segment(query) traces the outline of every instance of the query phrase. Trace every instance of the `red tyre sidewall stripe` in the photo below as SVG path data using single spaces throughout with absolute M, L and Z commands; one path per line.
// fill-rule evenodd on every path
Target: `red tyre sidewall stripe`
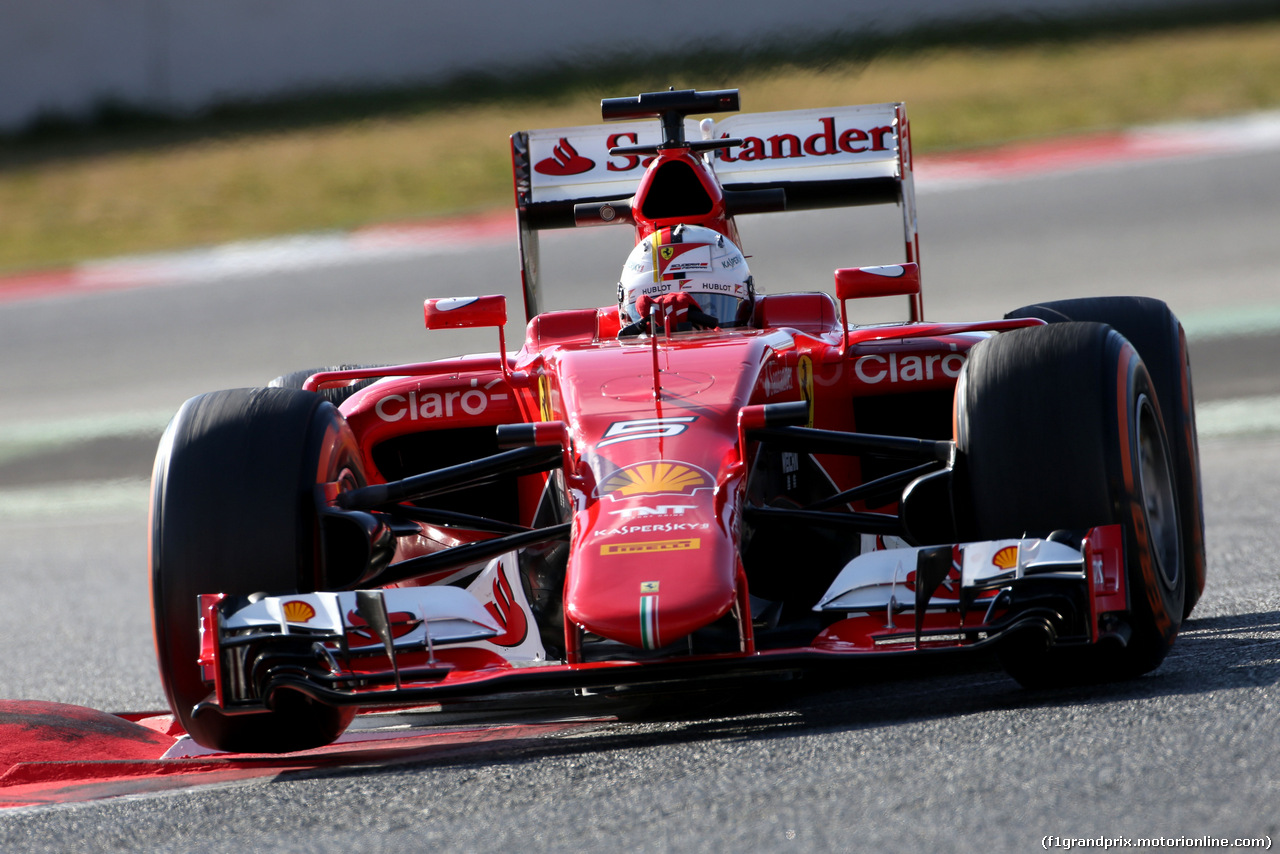
M 1157 576 L 1152 557 L 1151 537 L 1134 466 L 1134 462 L 1140 452 L 1137 444 L 1138 414 L 1130 402 L 1134 400 L 1138 369 L 1142 364 L 1132 346 L 1125 341 L 1119 354 L 1116 384 L 1120 459 L 1123 478 L 1124 500 L 1124 512 L 1128 515 L 1135 542 L 1129 552 L 1129 559 L 1136 562 L 1143 581 L 1141 592 L 1130 589 L 1130 605 L 1132 610 L 1134 594 L 1144 596 L 1159 632 L 1169 641 L 1177 634 L 1177 624 L 1165 607 L 1162 591 L 1163 583 Z M 1152 406 L 1159 407 L 1155 400 L 1151 398 Z M 1155 416 L 1159 418 L 1158 407 Z
M 1207 573 L 1203 530 L 1202 487 L 1200 482 L 1198 440 L 1195 421 L 1190 363 L 1185 331 L 1179 322 L 1177 328 L 1179 342 L 1179 392 L 1181 396 L 1181 411 L 1188 415 L 1178 427 L 1181 432 L 1180 440 L 1189 456 L 1189 472 L 1191 480 L 1188 490 L 1189 496 L 1198 506 L 1196 516 L 1200 517 L 1200 523 L 1191 526 L 1190 541 L 1192 545 L 1191 554 L 1184 554 L 1184 569 L 1187 573 L 1187 596 L 1194 595 L 1197 600 L 1204 589 Z

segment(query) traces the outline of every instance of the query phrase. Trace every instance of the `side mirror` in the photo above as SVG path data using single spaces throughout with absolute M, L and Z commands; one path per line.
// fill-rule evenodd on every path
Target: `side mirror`
M 507 319 L 505 295 L 489 295 L 485 296 L 441 298 L 424 300 L 424 317 L 425 327 L 429 330 L 453 328 L 503 327 Z
M 895 265 L 838 269 L 834 271 L 837 298 L 842 302 L 849 299 L 855 299 L 904 295 L 917 296 L 921 293 L 920 271 L 917 263 L 906 263 Z
M 510 383 L 513 379 L 506 352 L 504 327 L 507 319 L 505 295 L 486 295 L 481 296 L 428 299 L 424 301 L 424 322 L 427 330 L 496 327 L 498 332 L 499 361 L 503 375 Z
M 836 295 L 840 304 L 843 332 L 842 353 L 847 354 L 849 331 L 847 300 L 906 295 L 911 299 L 911 320 L 919 320 L 922 316 L 920 271 L 917 263 L 908 262 L 904 264 L 854 268 L 841 268 L 834 271 Z

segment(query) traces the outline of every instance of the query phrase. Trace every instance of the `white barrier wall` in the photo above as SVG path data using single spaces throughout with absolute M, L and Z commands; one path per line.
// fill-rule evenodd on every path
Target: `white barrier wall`
M 589 67 L 617 61 L 620 52 L 691 50 L 709 44 L 720 48 L 844 32 L 865 34 L 995 16 L 1048 19 L 1103 11 L 1162 9 L 1203 5 L 1213 0 L 809 0 L 800 3 L 777 0 L 737 0 L 730 2 L 675 0 L 544 0 L 540 2 L 409 0 L 0 0 L 0 130 L 17 130 L 44 113 L 81 118 L 106 102 L 177 112 L 196 110 L 222 100 L 273 97 L 309 91 L 437 82 L 465 71 L 490 70 L 501 73 L 566 61 Z

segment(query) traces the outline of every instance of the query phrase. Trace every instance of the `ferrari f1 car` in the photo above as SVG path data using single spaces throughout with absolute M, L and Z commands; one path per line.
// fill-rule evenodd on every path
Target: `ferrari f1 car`
M 738 92 L 682 90 L 603 100 L 603 119 L 618 124 L 515 133 L 511 141 L 527 331 L 518 352 L 506 351 L 504 296 L 426 299 L 426 328 L 494 327 L 498 352 L 414 364 L 301 371 L 264 387 L 207 393 L 185 402 L 163 436 L 153 475 L 150 562 L 156 648 L 164 687 L 175 717 L 200 744 L 230 751 L 289 751 L 336 739 L 359 708 L 398 707 L 529 691 L 610 692 L 804 671 L 826 663 L 995 650 L 1012 677 L 1032 687 L 1137 676 L 1159 665 L 1204 586 L 1203 517 L 1190 371 L 1183 329 L 1164 303 L 1148 298 L 1076 299 L 1028 306 L 986 323 L 924 320 L 909 128 L 902 103 L 689 119 L 738 110 Z M 742 252 L 737 215 L 879 203 L 900 208 L 906 256 L 900 264 L 836 269 L 833 283 L 755 283 Z M 540 312 L 539 232 L 592 225 L 633 227 L 636 239 L 611 306 Z M 859 325 L 856 300 L 888 296 L 907 302 L 909 321 Z

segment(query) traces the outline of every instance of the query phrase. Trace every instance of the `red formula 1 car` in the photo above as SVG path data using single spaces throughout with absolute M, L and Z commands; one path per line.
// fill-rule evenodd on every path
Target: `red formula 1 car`
M 200 744 L 228 750 L 288 751 L 336 739 L 360 707 L 403 706 L 524 691 L 603 691 L 804 670 L 825 662 L 995 649 L 1014 678 L 1034 686 L 1140 675 L 1160 664 L 1205 583 L 1198 454 L 1185 339 L 1180 324 L 1161 301 L 1138 298 L 1081 299 L 1029 306 L 987 323 L 943 323 L 923 319 L 908 124 L 901 103 L 690 120 L 738 109 L 738 92 L 685 90 L 602 101 L 606 125 L 519 133 L 512 137 L 527 334 L 518 353 L 505 351 L 503 296 L 426 300 L 427 328 L 496 327 L 498 353 L 391 367 L 299 372 L 266 388 L 219 391 L 188 400 L 165 432 L 154 468 L 150 558 L 156 646 L 163 683 L 176 718 Z M 739 248 L 738 213 L 896 203 L 904 220 L 905 263 L 836 270 L 833 291 L 761 292 Z M 636 244 L 622 272 L 616 306 L 539 313 L 538 231 L 607 224 L 632 226 Z M 851 300 L 906 296 L 907 323 L 856 325 Z

